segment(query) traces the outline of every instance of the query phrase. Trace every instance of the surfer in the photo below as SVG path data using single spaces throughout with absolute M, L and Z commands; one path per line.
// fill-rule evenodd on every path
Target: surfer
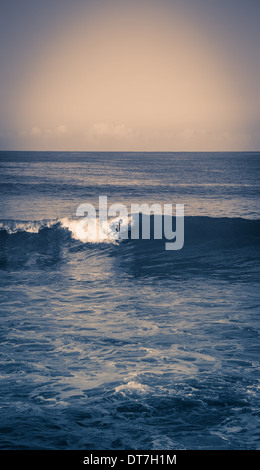
M 120 230 L 120 224 L 123 222 L 122 219 L 120 219 L 116 227 L 116 232 L 118 232 L 119 234 Z

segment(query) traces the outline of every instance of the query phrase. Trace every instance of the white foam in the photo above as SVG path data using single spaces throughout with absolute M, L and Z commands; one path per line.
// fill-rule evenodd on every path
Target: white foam
M 94 243 L 117 243 L 122 233 L 127 233 L 129 227 L 130 221 L 128 217 L 123 218 L 120 227 L 120 233 L 115 230 L 119 222 L 119 217 L 105 221 L 100 223 L 98 218 L 89 219 L 70 219 L 66 217 L 65 218 L 41 221 L 4 221 L 0 222 L 0 229 L 5 230 L 10 234 L 14 234 L 20 232 L 24 232 L 36 234 L 43 228 L 51 228 L 58 224 L 62 228 L 70 231 L 72 238 L 79 240 L 83 243 L 89 242 Z
M 120 239 L 120 235 L 115 228 L 119 221 L 119 217 L 112 220 L 100 222 L 98 218 L 89 219 L 81 219 L 79 220 L 64 218 L 60 219 L 61 227 L 67 229 L 71 232 L 71 236 L 75 239 L 79 240 L 84 243 L 88 242 L 95 243 L 116 243 Z M 120 231 L 123 232 L 128 230 L 129 222 L 128 218 L 124 218 L 120 226 Z
M 14 234 L 20 232 L 35 233 L 39 233 L 40 229 L 46 228 L 50 228 L 51 227 L 57 223 L 57 220 L 50 220 L 48 221 L 12 221 L 0 222 L 0 228 L 1 230 L 5 230 L 10 234 Z
M 129 381 L 128 383 L 121 385 L 115 388 L 115 392 L 118 393 L 122 393 L 124 394 L 125 392 L 146 393 L 149 389 L 149 387 L 138 382 L 133 381 Z

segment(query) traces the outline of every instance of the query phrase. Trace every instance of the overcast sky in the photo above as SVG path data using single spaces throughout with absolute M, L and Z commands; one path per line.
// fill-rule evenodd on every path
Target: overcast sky
M 260 150 L 260 27 L 260 0 L 14 0 L 1 0 L 0 35 L 0 149 L 21 150 L 124 150 L 129 151 L 256 150 Z

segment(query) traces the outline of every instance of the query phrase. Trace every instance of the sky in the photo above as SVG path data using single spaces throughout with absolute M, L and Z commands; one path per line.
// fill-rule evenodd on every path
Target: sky
M 258 151 L 260 147 L 260 27 L 260 1 L 256 0 L 44 0 L 0 0 L 0 150 L 85 151 Z

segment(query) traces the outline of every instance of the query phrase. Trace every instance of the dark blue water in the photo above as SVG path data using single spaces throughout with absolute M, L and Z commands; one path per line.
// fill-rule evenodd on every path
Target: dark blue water
M 255 153 L 57 153 L 0 152 L 1 184 L 0 276 L 1 320 L 0 327 L 1 353 L 0 448 L 6 449 L 259 449 L 260 426 L 259 421 L 259 260 L 260 248 L 259 185 L 260 155 Z M 166 251 L 164 240 L 84 240 L 76 236 L 76 210 L 79 204 L 90 203 L 98 207 L 98 197 L 108 196 L 108 204 L 123 203 L 129 208 L 132 203 L 185 204 L 185 245 L 180 251 Z

